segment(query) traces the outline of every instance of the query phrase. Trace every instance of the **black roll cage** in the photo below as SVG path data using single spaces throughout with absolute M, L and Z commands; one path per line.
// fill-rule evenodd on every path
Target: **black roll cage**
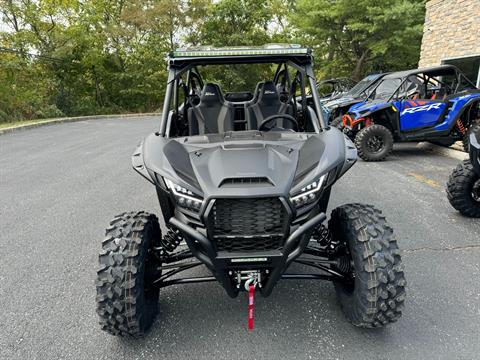
M 420 77 L 423 81 L 425 85 L 425 94 L 427 90 L 427 85 L 430 80 L 435 77 L 440 77 L 446 75 L 450 75 L 450 73 L 455 74 L 456 80 L 456 86 L 452 93 L 457 93 L 461 84 L 463 78 L 470 85 L 475 89 L 476 87 L 469 79 L 465 77 L 463 73 L 457 68 L 452 65 L 448 65 L 444 69 L 440 69 L 430 70 L 426 69 L 422 72 L 420 68 L 418 71 L 412 71 L 396 78 L 390 76 L 395 74 L 393 73 L 388 76 L 381 79 L 372 91 L 371 93 L 373 93 L 383 81 L 393 79 L 401 79 L 400 83 L 390 97 L 385 102 L 390 102 L 395 99 L 404 99 L 398 97 L 399 90 L 407 81 L 411 76 L 415 76 Z M 440 84 L 447 85 L 443 82 L 436 78 L 435 78 Z
M 311 56 L 293 60 L 291 56 L 279 57 L 255 56 L 256 57 L 235 58 L 209 57 L 185 60 L 179 59 L 170 59 L 168 67 L 168 79 L 160 125 L 157 136 L 168 137 L 169 110 L 172 99 L 175 105 L 175 109 L 178 109 L 178 82 L 182 74 L 187 73 L 186 83 L 188 84 L 192 77 L 196 77 L 203 88 L 203 81 L 198 71 L 197 66 L 202 65 L 218 65 L 266 63 L 278 63 L 273 82 L 277 82 L 283 72 L 286 72 L 285 77 L 288 83 L 286 85 L 291 86 L 292 82 L 286 67 L 290 66 L 303 75 L 300 78 L 301 85 L 302 107 L 303 111 L 306 111 L 305 77 L 307 79 L 311 89 L 315 113 L 318 121 L 314 121 L 312 117 L 312 123 L 315 133 L 323 131 L 328 127 L 326 123 L 321 110 L 320 99 L 317 92 L 315 79 L 312 66 Z

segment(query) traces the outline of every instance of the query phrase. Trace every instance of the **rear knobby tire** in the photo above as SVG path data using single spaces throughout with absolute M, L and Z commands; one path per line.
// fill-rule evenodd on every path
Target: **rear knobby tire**
M 341 306 L 346 317 L 354 326 L 369 328 L 377 328 L 396 321 L 401 315 L 404 303 L 406 282 L 403 271 L 403 267 L 399 250 L 391 228 L 387 224 L 380 211 L 370 205 L 358 204 L 347 204 L 333 210 L 329 224 L 333 241 L 338 241 L 345 246 L 345 252 L 353 262 L 353 279 L 350 283 L 334 282 L 335 289 Z
M 462 214 L 469 217 L 480 218 L 480 177 L 474 170 L 473 166 L 469 160 L 465 160 L 454 169 L 447 183 L 447 196 L 450 203 L 454 208 Z M 476 194 L 477 199 L 473 196 Z
M 110 226 L 106 230 L 106 236 L 102 243 L 102 249 L 99 255 L 100 268 L 97 273 L 97 294 L 96 299 L 101 328 L 114 335 L 137 337 L 141 337 L 152 324 L 158 311 L 159 288 L 149 288 L 148 285 L 155 277 L 160 275 L 156 269 L 159 264 L 149 250 L 161 236 L 161 230 L 156 216 L 145 212 L 129 212 L 117 216 L 110 222 Z
M 376 124 L 361 129 L 356 135 L 354 141 L 357 148 L 359 157 L 366 161 L 382 161 L 390 154 L 393 148 L 393 143 L 394 141 L 393 136 L 390 130 L 384 126 Z

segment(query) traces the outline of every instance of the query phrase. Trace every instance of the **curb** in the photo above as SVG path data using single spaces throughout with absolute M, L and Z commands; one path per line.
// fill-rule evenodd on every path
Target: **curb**
M 448 147 L 444 147 L 427 142 L 422 142 L 417 145 L 417 148 L 442 155 L 445 156 L 461 161 L 468 159 L 469 157 L 468 153 L 452 148 Z
M 105 119 L 114 118 L 144 117 L 153 116 L 160 116 L 162 113 L 139 113 L 137 114 L 122 114 L 100 115 L 84 116 L 72 117 L 56 118 L 43 121 L 41 120 L 37 123 L 7 127 L 0 130 L 0 135 L 39 127 L 52 125 L 62 123 L 76 122 L 80 121 Z

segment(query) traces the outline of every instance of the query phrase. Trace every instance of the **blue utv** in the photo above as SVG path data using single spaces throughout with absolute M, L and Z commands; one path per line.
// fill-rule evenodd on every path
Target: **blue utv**
M 442 66 L 397 72 L 386 75 L 371 92 L 367 102 L 352 106 L 348 112 L 342 118 L 343 131 L 354 141 L 358 150 L 358 154 L 364 161 L 377 161 L 384 160 L 392 150 L 394 142 L 414 142 L 427 141 L 445 146 L 449 146 L 461 139 L 467 152 L 470 129 L 480 121 L 480 91 L 463 74 L 459 69 L 451 65 Z

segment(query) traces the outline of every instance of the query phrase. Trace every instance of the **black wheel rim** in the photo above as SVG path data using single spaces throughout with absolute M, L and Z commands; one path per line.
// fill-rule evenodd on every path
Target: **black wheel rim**
M 472 199 L 476 202 L 480 203 L 480 179 L 479 179 L 475 181 L 472 187 L 471 193 Z
M 384 145 L 384 138 L 378 135 L 374 135 L 367 140 L 367 149 L 372 153 L 377 153 L 381 151 L 383 149 Z

